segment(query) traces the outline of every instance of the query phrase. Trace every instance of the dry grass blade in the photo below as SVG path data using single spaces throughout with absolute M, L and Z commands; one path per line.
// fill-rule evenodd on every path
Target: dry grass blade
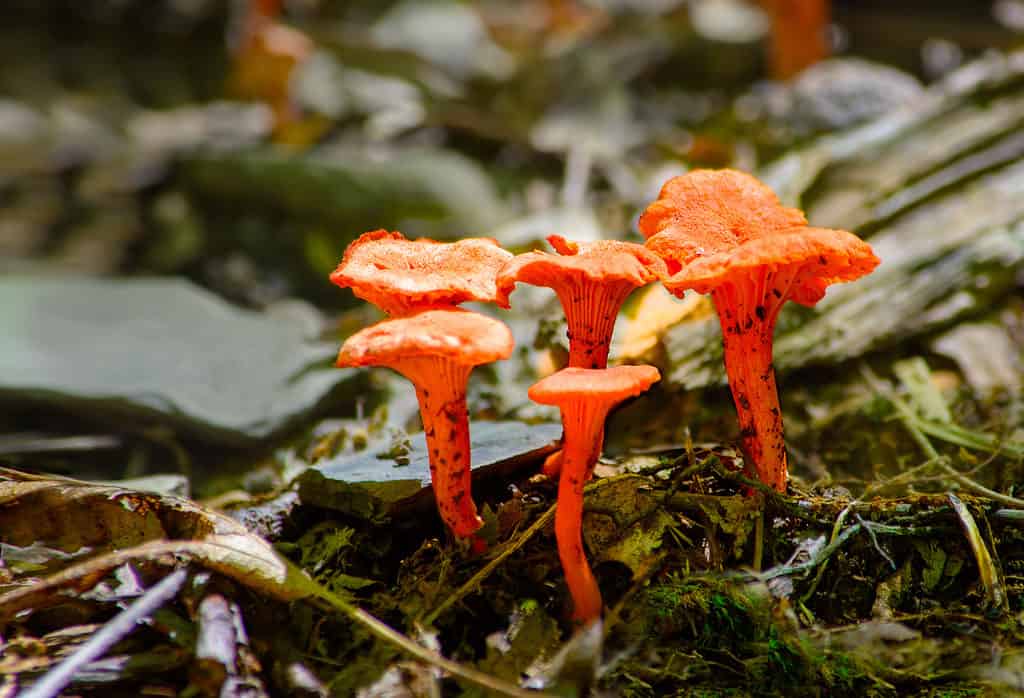
M 961 524 L 975 557 L 979 571 L 979 575 L 985 590 L 990 607 L 1002 611 L 1006 610 L 1006 596 L 1003 587 L 1000 573 L 984 540 L 973 515 L 960 499 L 954 493 L 948 493 L 947 497 Z
M 428 625 L 433 624 L 441 615 L 480 585 L 502 562 L 525 545 L 536 533 L 553 520 L 556 506 L 552 505 L 549 509 L 542 514 L 537 520 L 513 541 L 508 544 L 497 556 L 475 574 L 464 584 L 449 596 L 438 606 L 423 618 L 423 622 Z

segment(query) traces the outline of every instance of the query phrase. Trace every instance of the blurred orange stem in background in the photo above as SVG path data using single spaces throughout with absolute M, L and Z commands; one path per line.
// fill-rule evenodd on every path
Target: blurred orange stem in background
M 771 37 L 769 49 L 769 64 L 771 77 L 778 80 L 787 80 L 830 54 L 827 38 L 827 29 L 830 19 L 830 4 L 828 0 L 757 0 L 771 17 Z

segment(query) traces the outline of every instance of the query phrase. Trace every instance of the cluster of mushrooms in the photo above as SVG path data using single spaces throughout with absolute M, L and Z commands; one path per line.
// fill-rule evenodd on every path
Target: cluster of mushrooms
M 832 283 L 850 281 L 871 272 L 880 262 L 867 244 L 849 232 L 809 227 L 801 211 L 783 206 L 770 189 L 749 174 L 727 170 L 696 170 L 669 180 L 638 221 L 646 244 L 611 241 L 576 243 L 554 235 L 547 238 L 557 254 L 535 251 L 513 256 L 491 239 L 473 238 L 451 243 L 406 239 L 399 233 L 380 230 L 364 234 L 350 245 L 331 280 L 382 309 L 390 318 L 353 334 L 340 349 L 337 366 L 386 366 L 407 377 L 415 386 L 428 447 L 432 482 L 441 518 L 456 536 L 469 538 L 480 548 L 476 534 L 482 524 L 471 496 L 469 423 L 466 400 L 467 380 L 473 367 L 509 357 L 514 346 L 510 329 L 499 320 L 457 307 L 467 301 L 492 302 L 506 309 L 516 282 L 552 288 L 560 300 L 568 323 L 569 366 L 535 383 L 527 393 L 534 402 L 559 406 L 563 425 L 563 448 L 544 463 L 545 474 L 559 477 L 555 528 L 559 554 L 573 602 L 573 619 L 583 623 L 601 616 L 602 597 L 584 554 L 581 535 L 584 488 L 602 451 L 605 418 L 618 403 L 642 393 L 661 378 L 656 367 L 644 365 L 607 366 L 609 347 L 619 308 L 633 290 L 659 279 L 677 297 L 689 289 L 712 296 L 722 327 L 725 367 L 738 415 L 747 472 L 780 492 L 787 486 L 787 461 L 772 359 L 772 338 L 778 311 L 787 300 L 813 307 Z

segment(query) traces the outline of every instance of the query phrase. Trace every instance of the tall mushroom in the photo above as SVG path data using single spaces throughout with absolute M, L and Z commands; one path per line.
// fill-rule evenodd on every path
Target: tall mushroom
M 658 370 L 653 366 L 636 366 L 621 366 L 605 369 L 566 368 L 539 381 L 530 388 L 528 393 L 531 400 L 543 404 L 557 405 L 561 411 L 564 434 L 564 447 L 555 518 L 557 545 L 567 584 L 573 600 L 573 618 L 581 623 L 598 618 L 602 608 L 601 594 L 583 551 L 581 531 L 584 487 L 600 454 L 604 437 L 604 424 L 609 411 L 623 400 L 641 394 L 660 378 Z
M 496 302 L 507 308 L 507 296 L 500 301 L 494 281 L 499 269 L 514 256 L 489 238 L 468 238 L 449 244 L 426 239 L 408 240 L 401 233 L 376 230 L 364 234 L 349 245 L 340 264 L 330 276 L 331 281 L 341 287 L 351 287 L 356 296 L 376 305 L 389 315 L 398 316 L 405 315 L 427 307 L 452 306 L 469 301 Z
M 606 366 L 610 342 L 620 307 L 632 291 L 661 277 L 665 272 L 664 265 L 659 258 L 638 244 L 616 241 L 577 243 L 552 234 L 547 239 L 558 255 L 535 251 L 516 256 L 499 271 L 497 278 L 498 303 L 507 305 L 509 296 L 517 282 L 552 288 L 560 299 L 567 320 L 569 344 L 569 367 L 602 369 Z
M 566 319 L 569 344 L 568 367 L 605 369 L 615 323 L 622 304 L 633 290 L 666 275 L 665 263 L 639 244 L 606 240 L 587 243 L 576 243 L 554 234 L 546 239 L 558 254 L 535 251 L 516 256 L 501 269 L 497 277 L 498 302 L 507 305 L 509 296 L 517 282 L 552 288 L 560 299 Z M 541 470 L 550 477 L 557 476 L 562 464 L 562 451 L 555 451 L 545 461 Z
M 669 180 L 640 219 L 641 230 L 648 238 L 646 246 L 664 258 L 672 274 L 662 282 L 668 290 L 680 297 L 688 289 L 711 294 L 722 326 L 725 368 L 738 414 L 744 451 L 762 482 L 784 492 L 788 478 L 783 426 L 772 363 L 773 332 L 780 307 L 789 299 L 806 306 L 815 306 L 831 283 L 850 281 L 871 272 L 880 262 L 868 244 L 846 231 L 808 227 L 800 211 L 783 207 L 770 189 L 751 176 L 734 170 L 697 171 Z
M 385 320 L 357 332 L 343 344 L 336 365 L 343 367 L 383 366 L 391 368 L 411 381 L 415 386 L 428 449 L 431 477 L 441 517 L 456 536 L 471 536 L 482 524 L 471 496 L 471 460 L 466 390 L 469 375 L 473 367 L 509 357 L 513 347 L 512 333 L 504 323 L 481 314 L 455 308 L 426 309 L 408 316 Z

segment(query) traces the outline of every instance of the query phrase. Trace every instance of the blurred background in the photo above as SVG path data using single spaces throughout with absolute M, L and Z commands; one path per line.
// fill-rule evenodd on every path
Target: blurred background
M 323 411 L 352 417 L 372 409 L 374 392 L 354 388 L 346 373 L 326 369 L 341 337 L 378 316 L 326 280 L 349 242 L 363 231 L 382 227 L 429 237 L 493 236 L 512 251 L 529 250 L 554 231 L 573 239 L 637 238 L 635 220 L 666 178 L 692 167 L 735 167 L 754 172 L 782 156 L 891 114 L 928 112 L 943 94 L 965 94 L 974 112 L 992 77 L 949 78 L 964 65 L 1020 46 L 1024 23 L 1022 0 L 584 0 L 344 2 L 332 0 L 89 0 L 58 2 L 6 0 L 0 9 L 0 270 L 6 280 L 0 320 L 0 457 L 68 472 L 86 468 L 73 454 L 122 447 L 134 454 L 121 475 L 186 463 L 211 449 L 257 449 Z M 970 144 L 934 134 L 913 149 L 929 167 L 878 178 L 858 170 L 779 189 L 789 204 L 824 203 L 810 220 L 871 235 L 895 215 L 865 198 L 830 196 L 845 181 L 883 189 L 886 197 L 1016 131 L 1017 111 L 997 123 L 982 118 Z M 477 412 L 492 416 L 520 410 L 531 376 L 557 363 L 560 327 L 511 314 L 523 355 L 476 398 Z M 650 323 L 625 337 L 638 357 L 658 341 L 660 332 L 696 309 L 652 304 Z M 853 355 L 935 329 L 990 302 L 987 296 L 918 329 L 864 344 Z M 707 375 L 675 387 L 698 388 L 721 379 Z M 1000 167 L 1020 157 L 1013 144 L 995 161 Z M 949 181 L 967 181 L 994 166 L 990 163 Z M 414 414 L 392 406 L 392 421 Z M 956 120 L 940 133 L 962 133 Z M 999 294 L 1015 286 L 1000 276 Z
M 633 220 L 667 175 L 690 166 L 736 166 L 750 170 L 802 140 L 891 111 L 931 82 L 987 50 L 1013 47 L 1024 28 L 1024 3 L 1015 0 L 877 1 L 762 0 L 531 0 L 527 2 L 345 2 L 326 0 L 92 0 L 60 2 L 9 0 L 0 7 L 0 269 L 6 273 L 181 274 L 240 304 L 256 307 L 296 294 L 331 308 L 352 300 L 323 282 L 349 240 L 364 230 L 382 227 L 438 237 L 505 234 L 502 243 L 526 245 L 534 227 L 509 225 L 539 213 L 573 215 L 566 235 L 633 234 Z M 830 56 L 842 57 L 796 79 L 798 71 Z M 546 220 L 536 230 L 559 229 Z
M 233 0 L 0 0 L 0 467 L 0 488 L 0 594 L 39 592 L 44 577 L 100 551 L 129 549 L 145 540 L 205 538 L 231 515 L 261 547 L 267 540 L 331 590 L 452 659 L 513 682 L 561 671 L 573 696 L 595 681 L 610 695 L 789 695 L 800 684 L 812 695 L 1010 695 L 1024 684 L 1024 545 L 1020 493 L 1024 467 L 1024 0 Z M 611 361 L 653 363 L 662 382 L 611 416 L 595 486 L 587 492 L 586 547 L 609 606 L 605 652 L 591 632 L 561 653 L 568 607 L 550 530 L 556 483 L 535 473 L 560 432 L 556 413 L 529 403 L 527 387 L 566 360 L 563 314 L 551 290 L 519 285 L 509 311 L 479 306 L 510 325 L 517 341 L 512 359 L 474 370 L 470 386 L 475 498 L 494 565 L 447 537 L 435 513 L 413 389 L 389 371 L 333 368 L 340 342 L 381 315 L 327 280 L 350 241 L 381 227 L 439 239 L 490 235 L 514 253 L 544 247 L 544 237 L 639 240 L 637 217 L 667 179 L 695 167 L 733 167 L 754 173 L 817 226 L 850 230 L 870 242 L 883 264 L 866 278 L 833 286 L 814 310 L 787 303 L 775 329 L 774 357 L 791 466 L 791 496 L 755 498 L 733 479 L 740 428 L 723 373 L 719 321 L 706 297 L 674 299 L 655 283 L 633 294 L 617 323 Z M 408 661 L 346 617 L 245 592 L 253 557 L 231 581 L 201 571 L 153 623 L 79 679 L 97 695 L 268 695 L 241 687 L 228 694 L 223 667 L 192 651 L 205 625 L 235 651 L 243 608 L 260 664 L 238 661 L 282 695 L 440 695 L 440 671 Z M 0 696 L 11 695 L 119 612 L 141 589 L 134 559 L 87 593 L 46 592 L 51 606 L 0 621 Z M 239 604 L 225 613 L 194 613 L 211 589 Z M 423 683 L 419 693 L 387 686 L 397 672 Z

